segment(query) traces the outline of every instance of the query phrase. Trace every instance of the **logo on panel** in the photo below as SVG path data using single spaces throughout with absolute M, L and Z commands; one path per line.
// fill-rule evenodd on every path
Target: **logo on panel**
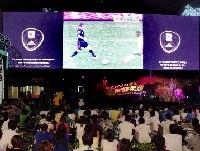
M 171 31 L 165 31 L 161 33 L 160 36 L 160 45 L 165 52 L 167 53 L 171 53 L 177 50 L 180 44 L 181 40 L 181 39 L 178 33 Z
M 22 33 L 21 37 L 22 43 L 26 50 L 29 51 L 33 51 L 40 47 L 42 43 L 44 40 L 44 34 L 39 30 L 35 28 L 29 28 L 25 29 Z

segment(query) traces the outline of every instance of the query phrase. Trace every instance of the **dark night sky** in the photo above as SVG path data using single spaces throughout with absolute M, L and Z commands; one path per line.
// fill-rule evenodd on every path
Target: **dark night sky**
M 155 14 L 153 13 L 168 14 L 180 14 L 183 10 L 185 5 L 188 4 L 192 5 L 194 7 L 199 7 L 199 0 L 175 0 L 177 1 L 171 0 L 65 0 L 67 1 L 59 0 L 54 1 L 44 0 L 8 0 L 4 0 L 0 8 L 4 11 L 42 11 L 42 8 L 47 7 L 45 8 L 50 8 L 53 10 L 64 11 L 62 10 L 75 11 L 100 11 L 109 12 L 107 11 L 116 12 L 114 11 L 123 12 L 131 12 L 146 13 L 150 13 Z

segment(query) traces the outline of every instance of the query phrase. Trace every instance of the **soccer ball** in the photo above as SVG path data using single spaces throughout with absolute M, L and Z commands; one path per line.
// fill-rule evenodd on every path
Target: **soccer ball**
M 101 63 L 104 65 L 107 65 L 110 61 L 107 59 L 102 59 Z

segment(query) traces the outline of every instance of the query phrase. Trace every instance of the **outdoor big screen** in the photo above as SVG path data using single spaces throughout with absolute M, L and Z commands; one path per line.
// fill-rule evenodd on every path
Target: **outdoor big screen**
M 16 48 L 21 55 L 21 58 L 17 58 L 13 52 L 8 52 L 9 66 L 11 68 L 59 69 L 136 69 L 159 70 L 199 70 L 199 17 L 169 15 L 147 14 L 123 13 L 111 13 L 89 12 L 3 12 L 3 34 L 11 39 L 11 45 Z

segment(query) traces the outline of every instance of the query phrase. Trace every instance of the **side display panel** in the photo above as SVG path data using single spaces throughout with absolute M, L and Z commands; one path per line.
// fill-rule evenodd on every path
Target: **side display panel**
M 127 13 L 102 13 L 80 12 L 64 12 L 63 25 L 64 23 L 63 36 L 63 68 L 66 69 L 125 69 L 143 69 L 143 15 L 139 14 Z
M 145 15 L 143 23 L 144 25 L 144 69 L 153 70 L 199 70 L 199 18 L 197 17 L 174 16 L 170 15 Z
M 58 13 L 50 12 L 52 13 L 38 12 L 5 12 L 3 15 L 3 34 L 11 39 L 11 45 L 15 47 L 18 51 L 21 54 L 22 58 L 18 58 L 13 54 L 9 56 L 9 68 L 16 68 L 20 67 L 27 68 L 43 68 L 58 69 L 62 68 L 62 55 L 63 51 L 62 50 L 63 40 L 62 34 L 63 36 L 63 26 L 62 21 L 63 13 Z

